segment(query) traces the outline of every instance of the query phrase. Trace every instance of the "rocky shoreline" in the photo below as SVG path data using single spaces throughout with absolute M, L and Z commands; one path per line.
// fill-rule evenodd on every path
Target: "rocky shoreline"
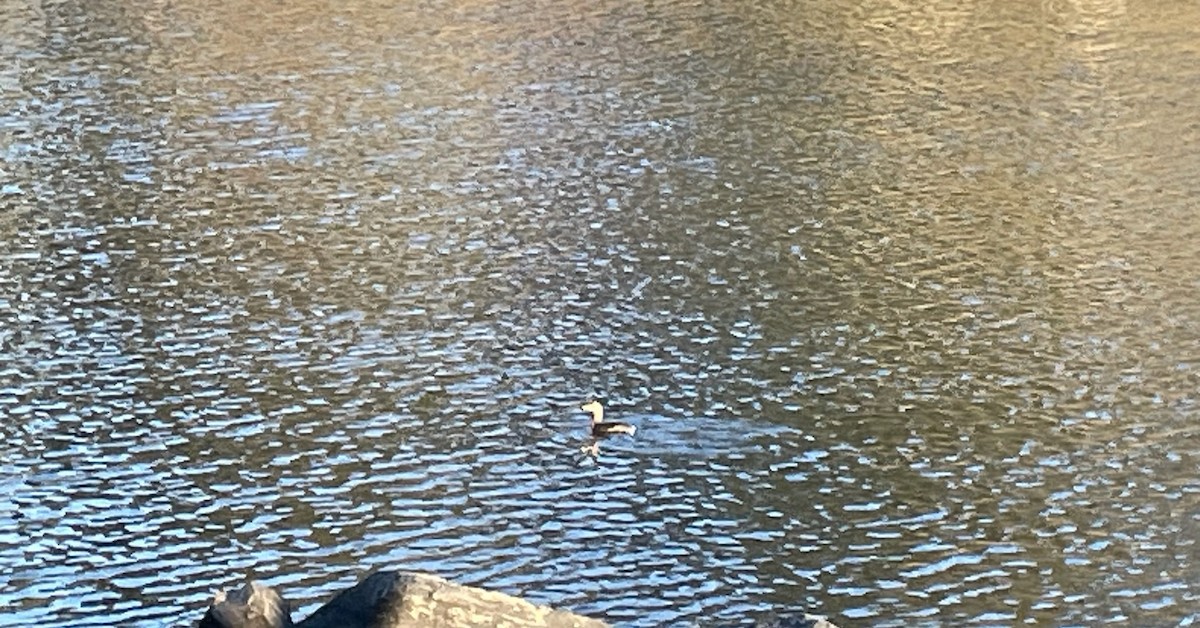
M 604 628 L 608 623 L 571 612 L 538 605 L 510 595 L 457 584 L 429 574 L 388 571 L 379 571 L 337 595 L 307 618 L 293 623 L 290 606 L 284 597 L 268 585 L 252 582 L 230 592 L 219 592 L 199 624 L 199 628 Z M 838 628 L 822 618 L 801 614 L 796 616 L 763 620 L 753 624 L 758 628 Z

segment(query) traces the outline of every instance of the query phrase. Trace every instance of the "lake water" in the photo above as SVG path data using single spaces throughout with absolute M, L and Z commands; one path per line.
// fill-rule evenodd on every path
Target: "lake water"
M 213 592 L 253 577 L 280 587 L 306 613 L 375 566 L 422 570 L 633 626 L 739 625 L 765 611 L 804 608 L 852 625 L 1175 625 L 1199 619 L 1200 442 L 1200 5 L 1153 0 L 721 2 L 334 2 L 0 1 L 0 625 L 155 626 L 195 623 Z M 640 431 L 585 455 L 587 417 L 577 406 L 594 395 Z

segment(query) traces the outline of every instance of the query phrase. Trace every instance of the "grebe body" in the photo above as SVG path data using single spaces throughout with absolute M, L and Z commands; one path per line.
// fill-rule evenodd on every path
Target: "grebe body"
M 612 421 L 604 421 L 604 413 L 603 406 L 597 401 L 594 400 L 581 406 L 581 410 L 583 410 L 591 413 L 591 432 L 594 437 L 600 437 L 621 434 L 626 434 L 631 436 L 636 433 L 636 427 L 628 423 Z

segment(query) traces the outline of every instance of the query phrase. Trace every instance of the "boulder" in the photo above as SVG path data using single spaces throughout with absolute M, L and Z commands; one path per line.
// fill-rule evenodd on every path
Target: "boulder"
M 351 588 L 340 593 L 306 619 L 293 624 L 288 603 L 272 588 L 256 582 L 227 593 L 219 593 L 199 624 L 200 628 L 375 628 L 603 628 L 608 624 L 570 612 L 537 605 L 509 595 L 456 584 L 428 574 L 383 571 L 375 573 Z
M 836 625 L 830 622 L 825 617 L 808 614 L 799 614 L 794 616 L 778 617 L 774 616 L 758 620 L 754 625 L 754 628 L 838 628 Z

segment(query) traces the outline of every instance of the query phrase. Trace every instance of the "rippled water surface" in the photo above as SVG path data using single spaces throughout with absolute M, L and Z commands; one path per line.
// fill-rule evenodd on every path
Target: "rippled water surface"
M 152 626 L 196 622 L 212 592 L 254 577 L 282 587 L 305 613 L 374 566 L 420 569 L 634 626 L 737 625 L 765 611 L 803 607 L 852 625 L 1175 624 L 1198 619 L 1200 500 L 1200 218 L 1200 6 L 1160 1 L 719 2 L 225 2 L 0 0 L 0 591 L 0 625 Z M 593 395 L 640 430 L 588 457 L 583 401 Z

